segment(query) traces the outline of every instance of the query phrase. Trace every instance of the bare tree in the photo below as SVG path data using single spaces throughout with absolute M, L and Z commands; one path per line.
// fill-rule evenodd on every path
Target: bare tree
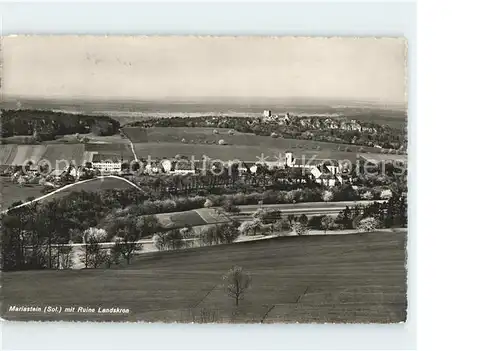
M 120 253 L 122 257 L 126 260 L 127 264 L 130 264 L 132 258 L 138 251 L 142 250 L 142 244 L 139 243 L 140 237 L 140 232 L 137 227 L 137 220 L 131 217 L 127 217 L 117 226 L 114 249 L 115 250 Z
M 223 277 L 225 290 L 229 297 L 233 298 L 235 301 L 235 305 L 238 306 L 239 305 L 239 301 L 243 299 L 246 292 L 249 288 L 251 283 L 251 276 L 249 272 L 244 271 L 242 267 L 238 266 L 233 266 Z

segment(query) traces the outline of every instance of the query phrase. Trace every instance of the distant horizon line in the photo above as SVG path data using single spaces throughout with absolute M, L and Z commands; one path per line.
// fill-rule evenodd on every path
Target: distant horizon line
M 2 103 L 23 102 L 24 99 L 27 102 L 45 101 L 48 102 L 100 102 L 107 101 L 117 103 L 136 103 L 140 104 L 155 103 L 182 104 L 193 104 L 200 103 L 215 104 L 219 103 L 226 104 L 243 104 L 259 106 L 264 106 L 267 104 L 273 104 L 297 106 L 313 106 L 318 104 L 322 106 L 337 105 L 332 107 L 359 107 L 364 104 L 367 107 L 375 107 L 373 106 L 408 110 L 408 102 L 386 102 L 377 100 L 361 99 L 331 99 L 308 97 L 264 97 L 254 96 L 250 97 L 232 96 L 212 96 L 189 97 L 167 96 L 163 98 L 158 98 L 148 99 L 133 97 L 114 97 L 92 96 L 79 96 L 75 97 L 61 96 L 18 95 L 2 94 Z

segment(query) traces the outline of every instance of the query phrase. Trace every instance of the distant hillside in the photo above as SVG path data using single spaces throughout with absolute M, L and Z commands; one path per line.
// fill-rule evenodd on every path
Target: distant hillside
M 0 124 L 2 128 L 0 132 L 0 136 L 5 138 L 15 136 L 32 136 L 38 141 L 51 140 L 60 135 L 80 133 L 82 134 L 92 132 L 97 135 L 111 135 L 116 134 L 119 130 L 119 123 L 108 116 L 102 116 L 78 114 L 65 112 L 58 112 L 41 110 L 25 109 L 16 109 L 6 110 L 2 109 L 0 115 Z
M 93 115 L 97 114 L 122 116 L 168 114 L 166 115 L 208 114 L 247 115 L 260 114 L 265 110 L 271 110 L 277 113 L 289 112 L 296 115 L 314 115 L 342 113 L 351 114 L 365 114 L 371 112 L 384 115 L 390 118 L 406 118 L 407 104 L 386 104 L 370 101 L 330 101 L 311 99 L 292 98 L 284 99 L 271 99 L 263 97 L 246 99 L 229 97 L 213 98 L 214 99 L 200 97 L 193 101 L 179 98 L 167 97 L 162 100 L 153 100 L 149 101 L 141 100 L 83 99 L 44 99 L 8 97 L 4 97 L 1 107 L 8 109 L 15 109 L 19 102 L 25 109 L 46 110 L 56 110 Z

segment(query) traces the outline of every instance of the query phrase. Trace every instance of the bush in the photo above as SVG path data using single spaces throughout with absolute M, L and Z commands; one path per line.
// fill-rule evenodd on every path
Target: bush
M 333 192 L 329 190 L 325 190 L 322 195 L 322 197 L 323 201 L 328 202 L 333 200 L 334 196 Z
M 308 230 L 306 226 L 303 224 L 299 222 L 295 222 L 292 227 L 294 232 L 299 236 L 306 235 L 308 234 Z
M 316 216 L 312 216 L 308 221 L 307 226 L 312 229 L 318 229 L 316 230 L 323 229 L 322 225 L 322 221 L 325 216 L 326 215 L 318 215 Z
M 206 208 L 210 208 L 214 206 L 214 204 L 212 200 L 208 199 L 206 199 L 204 203 L 204 207 Z
M 321 227 L 325 232 L 328 230 L 333 230 L 338 228 L 338 226 L 335 221 L 336 220 L 336 216 L 330 215 L 325 215 L 321 220 Z
M 362 219 L 356 229 L 360 232 L 371 232 L 375 230 L 380 227 L 380 223 L 374 218 L 372 217 L 369 217 Z
M 371 191 L 367 191 L 362 194 L 361 195 L 361 199 L 364 200 L 372 200 L 374 197 L 373 193 Z
M 218 142 L 218 145 L 227 145 L 226 141 L 224 139 L 220 139 Z

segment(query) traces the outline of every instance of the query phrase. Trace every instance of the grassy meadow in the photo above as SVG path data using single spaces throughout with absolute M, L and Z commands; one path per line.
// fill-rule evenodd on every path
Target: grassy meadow
M 296 322 L 331 323 L 385 323 L 406 321 L 406 276 L 405 261 L 406 231 L 393 233 L 381 232 L 347 235 L 320 235 L 297 237 L 284 237 L 266 240 L 188 249 L 179 251 L 141 254 L 128 266 L 106 270 L 28 271 L 3 273 L 2 297 L 4 302 L 2 314 L 5 319 L 26 320 L 62 320 L 195 322 L 288 323 Z M 54 306 L 68 307 L 75 306 L 128 308 L 131 312 L 125 315 L 61 313 L 21 313 L 8 311 L 9 305 Z M 238 308 L 224 292 L 221 276 L 235 263 L 252 274 L 252 284 Z

